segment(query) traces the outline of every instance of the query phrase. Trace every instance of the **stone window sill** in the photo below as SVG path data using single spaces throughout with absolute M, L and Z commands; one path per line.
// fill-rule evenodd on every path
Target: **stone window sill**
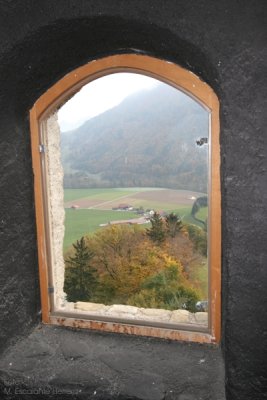
M 0 382 L 5 398 L 12 399 L 28 399 L 31 394 L 42 395 L 43 399 L 61 398 L 82 399 L 121 400 L 125 399 L 160 400 L 191 400 L 195 399 L 210 400 L 225 400 L 224 389 L 224 369 L 220 347 L 193 343 L 183 343 L 159 339 L 100 332 L 80 330 L 44 325 L 39 325 L 30 335 L 7 350 L 0 360 Z

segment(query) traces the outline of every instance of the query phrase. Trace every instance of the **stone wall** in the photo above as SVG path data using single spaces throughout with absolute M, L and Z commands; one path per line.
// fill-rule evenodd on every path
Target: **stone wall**
M 65 229 L 64 223 L 65 217 L 64 202 L 63 179 L 63 168 L 61 162 L 60 137 L 60 130 L 58 122 L 57 112 L 53 112 L 43 123 L 45 131 L 45 151 L 44 156 L 46 159 L 46 175 L 47 179 L 48 203 L 49 219 L 51 224 L 50 227 L 51 257 L 53 277 L 54 298 L 55 310 L 65 305 L 65 295 L 63 291 L 65 268 L 63 254 L 63 244 Z
M 86 316 L 89 314 L 93 316 L 120 318 L 132 320 L 158 322 L 168 324 L 180 324 L 195 325 L 204 327 L 208 325 L 208 312 L 200 312 L 192 313 L 187 310 L 180 309 L 171 311 L 163 309 L 149 308 L 141 308 L 133 306 L 116 304 L 112 305 L 106 305 L 97 303 L 83 302 L 78 302 L 76 303 L 69 303 L 68 307 L 68 311 L 71 311 L 71 306 L 73 305 L 74 310 L 84 312 Z

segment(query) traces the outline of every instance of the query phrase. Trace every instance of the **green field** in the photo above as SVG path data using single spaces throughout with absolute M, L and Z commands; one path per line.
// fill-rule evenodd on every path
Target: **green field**
M 91 210 L 81 209 L 76 210 L 70 209 L 65 209 L 65 229 L 64 246 L 64 250 L 82 236 L 95 231 L 101 229 L 100 224 L 108 223 L 110 221 L 125 219 L 135 218 L 138 216 L 132 212 L 123 211 L 101 210 L 89 209 Z M 191 207 L 181 207 L 170 211 L 177 213 L 182 217 L 184 222 L 197 224 L 195 223 L 197 222 L 193 220 L 190 214 L 191 212 Z
M 109 188 L 107 189 L 65 189 L 64 192 L 64 201 L 66 202 L 84 198 L 90 198 L 109 201 L 107 200 L 113 200 L 119 197 L 129 195 L 133 193 L 133 190 L 127 189 L 129 188 L 124 189 L 114 188 Z
M 65 211 L 65 226 L 64 249 L 65 250 L 73 243 L 84 235 L 94 232 L 99 229 L 101 229 L 100 224 L 104 224 L 110 221 L 135 218 L 139 216 L 133 212 L 127 211 L 118 211 L 95 208 L 85 209 L 77 209 L 75 210 L 68 208 Z M 107 189 L 65 189 L 64 194 L 64 198 L 65 202 L 83 199 L 99 199 L 100 202 L 105 201 L 111 201 L 117 199 L 123 198 L 123 196 L 129 196 L 134 193 L 154 190 L 151 188 L 109 188 Z M 144 209 L 149 208 L 157 210 L 163 210 L 167 212 L 176 212 L 182 219 L 185 222 L 198 225 L 202 227 L 199 223 L 192 218 L 191 213 L 191 206 L 187 206 L 168 203 L 163 200 L 159 202 L 156 198 L 154 201 L 150 201 L 143 199 L 131 199 L 130 199 L 132 206 L 143 206 Z M 197 215 L 198 218 L 205 220 L 207 212 L 207 208 L 199 211 Z
M 204 207 L 202 208 L 196 213 L 196 217 L 201 220 L 205 221 L 207 219 L 208 215 L 208 207 Z
M 97 229 L 101 229 L 100 224 L 107 223 L 110 221 L 125 219 L 136 218 L 136 214 L 132 212 L 122 211 L 97 210 L 91 209 L 90 210 L 82 209 L 74 210 L 72 209 L 65 209 L 65 226 L 64 249 L 68 247 L 78 239 L 87 234 L 96 231 Z
M 197 282 L 198 284 L 197 286 L 200 291 L 200 292 L 202 299 L 207 299 L 209 295 L 208 292 L 208 284 L 209 280 L 208 273 L 208 263 L 206 260 L 206 263 L 201 265 L 195 265 L 191 270 L 189 274 L 189 280 L 193 282 Z

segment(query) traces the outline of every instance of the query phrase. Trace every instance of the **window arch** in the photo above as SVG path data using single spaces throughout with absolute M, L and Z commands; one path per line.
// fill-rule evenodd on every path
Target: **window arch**
M 37 231 L 42 311 L 42 318 L 44 323 L 49 323 L 88 328 L 183 340 L 206 342 L 218 342 L 220 338 L 221 301 L 220 297 L 221 277 L 221 218 L 220 195 L 220 162 L 219 139 L 219 105 L 217 97 L 211 88 L 192 73 L 173 63 L 143 55 L 131 54 L 123 54 L 106 57 L 92 61 L 68 74 L 55 84 L 37 100 L 30 112 L 31 134 Z M 208 138 L 199 138 L 198 145 L 202 145 L 207 141 L 209 148 L 208 182 L 209 190 L 208 259 L 209 266 L 208 273 L 209 304 L 208 309 L 209 320 L 207 328 L 203 329 L 198 326 L 166 325 L 146 321 L 142 324 L 135 321 L 113 317 L 109 318 L 75 313 L 58 308 L 55 296 L 55 272 L 58 256 L 54 253 L 56 231 L 54 227 L 58 221 L 54 221 L 50 211 L 54 188 L 50 185 L 49 168 L 56 168 L 57 163 L 52 167 L 45 148 L 48 144 L 50 116 L 85 85 L 99 78 L 112 74 L 116 74 L 126 72 L 139 74 L 154 78 L 175 88 L 189 96 L 204 108 L 209 116 L 209 131 Z

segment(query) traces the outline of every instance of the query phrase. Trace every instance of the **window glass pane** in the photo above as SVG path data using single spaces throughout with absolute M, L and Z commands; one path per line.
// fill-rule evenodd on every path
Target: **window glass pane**
M 59 307 L 94 316 L 177 325 L 208 327 L 208 240 L 209 112 L 197 102 L 176 88 L 152 78 L 132 73 L 115 73 L 98 79 L 86 85 L 58 110 L 58 121 L 60 128 L 60 149 L 64 178 L 64 207 L 65 211 L 63 252 L 65 271 L 62 285 L 64 294 Z

